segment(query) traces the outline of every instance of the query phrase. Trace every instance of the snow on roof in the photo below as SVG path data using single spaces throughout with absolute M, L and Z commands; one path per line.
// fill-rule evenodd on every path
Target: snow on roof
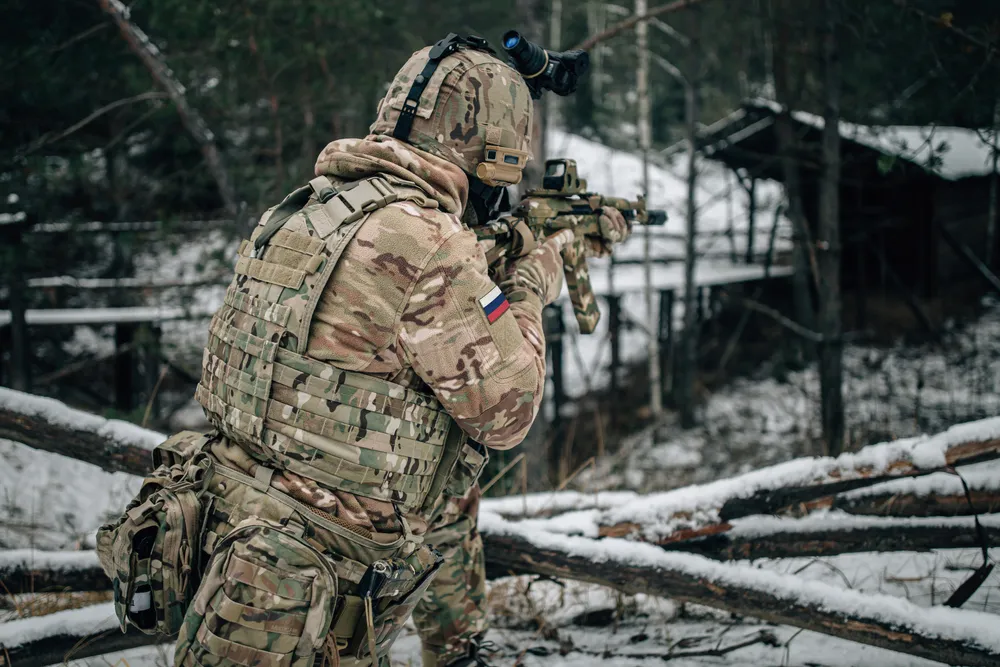
M 953 181 L 968 177 L 983 176 L 996 171 L 992 147 L 985 133 L 973 129 L 944 126 L 870 126 L 841 121 L 839 126 L 842 138 L 868 147 L 886 155 L 900 158 L 924 167 L 944 179 Z M 826 125 L 821 116 L 802 111 L 792 111 L 792 119 L 820 130 Z M 764 108 L 774 113 L 781 112 L 781 106 L 774 101 L 756 98 L 748 101 L 749 105 Z
M 71 408 L 57 400 L 0 387 L 0 409 L 26 415 L 35 415 L 49 422 L 66 426 L 72 429 L 92 432 L 119 443 L 138 446 L 150 450 L 167 438 L 165 435 L 124 421 L 109 419 Z
M 557 534 L 540 529 L 525 522 L 511 523 L 494 514 L 484 513 L 479 522 L 481 531 L 495 535 L 507 535 L 527 540 L 538 548 L 584 558 L 599 563 L 619 563 L 623 565 L 661 568 L 707 583 L 755 590 L 791 603 L 813 606 L 854 619 L 867 617 L 889 626 L 929 637 L 960 641 L 993 652 L 1000 652 L 1000 635 L 997 631 L 997 616 L 989 613 L 943 607 L 920 607 L 907 600 L 888 595 L 842 589 L 822 582 L 762 569 L 741 563 L 720 563 L 692 554 L 666 551 L 654 545 L 614 538 L 600 540 Z
M 915 468 L 926 470 L 943 467 L 946 463 L 945 453 L 950 447 L 963 443 L 988 441 L 1000 437 L 1000 416 L 955 426 L 938 435 L 903 439 L 866 447 L 855 453 L 846 453 L 836 458 L 822 457 L 797 459 L 706 484 L 685 487 L 666 492 L 643 496 L 603 513 L 600 519 L 602 525 L 629 523 L 640 524 L 644 537 L 653 541 L 667 536 L 681 528 L 690 528 L 719 522 L 719 509 L 728 499 L 751 497 L 758 491 L 811 484 L 818 480 L 855 477 L 858 469 L 869 469 L 871 475 L 883 474 L 894 462 L 909 461 Z

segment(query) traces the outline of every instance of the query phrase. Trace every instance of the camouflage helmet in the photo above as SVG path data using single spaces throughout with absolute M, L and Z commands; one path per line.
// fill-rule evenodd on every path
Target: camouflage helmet
M 441 58 L 439 49 L 446 39 L 436 45 L 416 51 L 395 76 L 385 96 L 379 103 L 377 118 L 370 128 L 371 133 L 393 136 L 452 163 L 491 186 L 519 184 L 526 163 L 531 157 L 532 101 L 529 88 L 517 71 L 490 52 L 460 44 Z M 397 126 L 405 104 L 412 110 L 412 125 L 402 133 Z M 436 69 L 427 66 L 433 57 L 438 57 Z M 422 91 L 413 83 L 419 79 L 421 84 L 427 79 Z M 433 69 L 428 79 L 424 72 Z M 418 100 L 406 99 L 420 94 Z

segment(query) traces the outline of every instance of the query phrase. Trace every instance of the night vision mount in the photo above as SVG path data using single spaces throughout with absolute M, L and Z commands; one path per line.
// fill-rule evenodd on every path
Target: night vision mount
M 524 78 L 530 90 L 533 99 L 539 99 L 543 91 L 548 90 L 562 96 L 567 96 L 576 91 L 580 79 L 589 69 L 589 54 L 581 49 L 559 52 L 547 50 L 528 40 L 513 29 L 503 34 L 502 43 L 511 63 Z

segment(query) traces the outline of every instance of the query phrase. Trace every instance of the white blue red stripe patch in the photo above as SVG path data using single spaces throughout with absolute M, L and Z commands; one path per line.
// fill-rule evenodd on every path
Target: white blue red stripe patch
M 509 303 L 503 293 L 498 286 L 494 286 L 492 290 L 487 294 L 479 299 L 479 301 L 486 315 L 487 319 L 490 324 L 494 323 L 509 307 Z

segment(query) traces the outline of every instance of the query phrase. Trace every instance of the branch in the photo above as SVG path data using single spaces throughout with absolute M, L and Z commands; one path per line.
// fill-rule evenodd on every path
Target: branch
M 755 300 L 743 298 L 733 300 L 738 304 L 749 310 L 755 311 L 768 316 L 786 328 L 806 339 L 816 343 L 823 343 L 826 339 L 824 336 L 803 326 L 783 315 L 778 311 Z
M 120 0 L 97 0 L 103 11 L 107 13 L 118 27 L 129 47 L 149 70 L 154 79 L 175 105 L 183 126 L 199 145 L 207 166 L 215 181 L 227 215 L 236 218 L 240 225 L 242 208 L 238 202 L 238 198 L 220 152 L 215 144 L 215 137 L 200 114 L 188 104 L 185 88 L 168 67 L 162 54 L 144 33 L 129 20 L 129 11 Z
M 45 146 L 63 139 L 87 125 L 106 113 L 123 106 L 141 101 L 163 99 L 167 97 L 166 93 L 154 91 L 150 91 L 132 97 L 121 99 L 106 105 L 96 110 L 81 120 L 53 136 L 44 135 L 17 154 L 17 158 L 22 158 L 35 152 Z
M 640 22 L 647 21 L 655 17 L 690 7 L 704 0 L 677 0 L 648 11 L 644 15 L 635 16 L 614 25 L 599 33 L 588 38 L 574 48 L 587 51 L 591 49 L 597 44 L 632 28 Z
M 918 8 L 913 6 L 906 0 L 894 0 L 895 4 L 902 9 L 918 16 L 924 20 L 946 29 L 965 40 L 988 51 L 988 53 L 993 53 L 998 48 L 993 44 L 983 40 L 953 25 L 950 16 L 946 19 L 945 15 L 938 16 L 934 16 Z

